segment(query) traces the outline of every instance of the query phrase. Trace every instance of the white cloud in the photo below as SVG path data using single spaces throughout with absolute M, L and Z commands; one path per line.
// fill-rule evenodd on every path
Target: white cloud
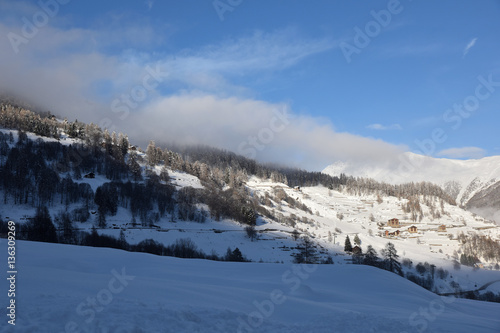
M 313 55 L 330 50 L 334 47 L 336 42 L 328 39 L 306 39 L 297 37 L 298 33 L 293 29 L 284 29 L 269 33 L 258 31 L 249 36 L 236 39 L 227 40 L 221 43 L 206 46 L 196 50 L 187 50 L 180 54 L 170 55 L 158 60 L 161 64 L 170 74 L 170 78 L 195 88 L 215 92 L 220 88 L 228 89 L 228 81 L 232 78 L 240 78 L 245 74 L 248 80 L 264 71 L 278 71 L 292 67 L 302 60 Z
M 305 58 L 331 49 L 336 43 L 330 40 L 298 38 L 296 31 L 287 29 L 271 33 L 257 32 L 249 36 L 176 54 L 156 56 L 131 50 L 120 55 L 110 55 L 100 52 L 100 42 L 104 36 L 111 36 L 117 32 L 113 30 L 101 32 L 79 29 L 63 30 L 48 26 L 44 27 L 26 44 L 20 45 L 20 52 L 15 54 L 7 38 L 0 39 L 0 90 L 7 90 L 40 105 L 56 114 L 73 119 L 101 124 L 103 120 L 110 119 L 108 126 L 129 134 L 131 139 L 144 144 L 149 140 L 207 144 L 245 154 L 253 150 L 258 160 L 294 165 L 310 169 L 320 170 L 335 160 L 382 161 L 404 149 L 384 142 L 346 133 L 337 133 L 326 120 L 305 116 L 294 116 L 284 128 L 274 119 L 276 110 L 287 109 L 293 114 L 287 104 L 270 103 L 252 98 L 245 88 L 232 85 L 233 78 L 243 74 L 247 77 L 292 67 Z M 149 91 L 146 99 L 129 108 L 130 114 L 124 117 L 114 112 L 111 106 L 112 100 L 130 94 L 133 88 L 143 83 L 147 66 L 157 67 L 167 73 L 158 88 Z M 14 28 L 0 24 L 0 35 L 5 35 Z M 265 142 L 260 141 L 252 147 L 251 138 L 260 136 Z M 272 140 L 265 136 L 271 133 Z
M 474 38 L 468 43 L 463 52 L 463 57 L 465 57 L 471 48 L 475 45 L 478 38 L 476 38 L 478 37 Z
M 459 148 L 451 148 L 443 150 L 437 153 L 438 156 L 447 157 L 447 158 L 470 159 L 478 159 L 483 157 L 486 155 L 486 151 L 484 149 L 477 147 L 463 147 Z
M 250 36 L 203 47 L 197 50 L 186 50 L 177 54 L 165 55 L 154 55 L 130 49 L 120 55 L 109 55 L 99 52 L 103 39 L 116 40 L 118 44 L 122 38 L 131 41 L 136 39 L 131 31 L 136 30 L 138 35 L 147 40 L 153 34 L 151 28 L 147 26 L 141 29 L 116 29 L 112 21 L 107 28 L 96 31 L 88 29 L 74 29 L 64 30 L 55 28 L 50 25 L 40 28 L 38 33 L 25 44 L 18 45 L 20 51 L 16 54 L 7 38 L 0 39 L 0 89 L 29 99 L 57 113 L 62 113 L 66 116 L 91 121 L 92 114 L 85 109 L 84 116 L 80 115 L 82 102 L 90 102 L 94 108 L 103 108 L 102 113 L 109 113 L 109 106 L 114 99 L 128 92 L 144 78 L 147 66 L 158 66 L 169 75 L 158 89 L 168 90 L 170 95 L 174 91 L 199 91 L 220 96 L 242 95 L 251 95 L 248 88 L 235 85 L 230 80 L 235 76 L 256 75 L 260 72 L 285 69 L 294 65 L 306 57 L 328 50 L 334 46 L 329 40 L 301 39 L 293 29 L 286 29 L 271 33 L 256 32 Z M 20 27 L 7 26 L 0 23 L 0 35 L 6 35 L 12 31 L 21 33 Z M 148 98 L 158 95 L 160 91 L 154 91 L 149 94 Z M 100 90 L 105 85 L 108 91 Z
M 371 124 L 367 126 L 368 129 L 379 130 L 402 130 L 402 126 L 400 124 L 396 124 L 388 125 L 388 126 L 376 123 L 375 124 Z
M 160 140 L 213 145 L 267 162 L 276 162 L 310 169 L 321 170 L 335 160 L 370 161 L 383 161 L 400 153 L 406 147 L 400 147 L 381 141 L 350 134 L 336 132 L 325 119 L 297 115 L 285 104 L 274 104 L 258 100 L 234 98 L 221 98 L 211 95 L 187 94 L 160 98 L 137 113 L 132 114 L 127 122 L 130 132 L 144 140 L 154 137 Z M 285 120 L 277 114 L 285 109 L 291 116 Z

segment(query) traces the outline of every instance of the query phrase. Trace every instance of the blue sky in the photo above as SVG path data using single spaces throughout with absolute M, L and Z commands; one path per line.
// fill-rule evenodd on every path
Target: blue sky
M 150 138 L 159 143 L 169 141 L 209 144 L 234 151 L 262 161 L 280 162 L 318 171 L 337 160 L 354 160 L 375 164 L 406 150 L 437 157 L 474 158 L 500 154 L 500 144 L 496 130 L 500 115 L 500 1 L 321 1 L 186 0 L 182 1 L 82 1 L 72 0 L 12 1 L 0 0 L 0 43 L 1 69 L 0 89 L 20 95 L 70 119 L 76 118 L 128 133 L 132 139 L 144 144 Z

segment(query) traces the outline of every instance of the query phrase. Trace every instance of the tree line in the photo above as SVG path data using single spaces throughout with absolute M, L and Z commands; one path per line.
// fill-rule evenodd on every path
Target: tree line
M 121 230 L 119 238 L 98 234 L 96 228 L 92 228 L 91 232 L 82 231 L 78 231 L 73 228 L 71 221 L 64 212 L 57 215 L 56 219 L 57 229 L 46 206 L 41 206 L 37 210 L 35 215 L 27 223 L 18 225 L 16 232 L 17 239 L 42 242 L 70 244 L 84 246 L 114 248 L 134 252 L 143 252 L 157 255 L 184 258 L 194 258 L 221 261 L 229 261 L 246 262 L 250 261 L 241 252 L 237 247 L 233 249 L 229 248 L 225 255 L 218 255 L 215 253 L 207 254 L 199 248 L 191 239 L 187 238 L 177 239 L 173 244 L 165 245 L 152 239 L 146 239 L 136 244 L 129 244 Z M 0 220 L 0 234 L 8 229 L 8 223 Z

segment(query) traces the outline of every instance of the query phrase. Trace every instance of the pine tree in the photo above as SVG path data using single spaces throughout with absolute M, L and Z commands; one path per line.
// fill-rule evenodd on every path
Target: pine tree
M 245 226 L 245 230 L 247 235 L 253 243 L 254 239 L 257 239 L 257 233 L 255 229 L 254 225 L 250 225 L 246 227 Z
M 147 147 L 146 152 L 146 157 L 149 165 L 153 166 L 157 164 L 158 163 L 157 152 L 154 141 L 150 141 Z
M 141 167 L 137 161 L 138 158 L 137 153 L 133 152 L 129 154 L 129 158 L 128 159 L 127 164 L 132 174 L 134 181 L 138 181 L 141 180 L 142 176 L 142 172 Z
M 226 252 L 225 259 L 226 261 L 243 262 L 247 261 L 239 249 L 240 248 L 235 248 L 232 252 L 229 246 Z
M 112 151 L 112 139 L 110 134 L 107 129 L 104 132 L 103 136 L 105 149 L 107 153 L 111 155 Z
M 251 207 L 247 207 L 243 206 L 241 209 L 242 221 L 243 223 L 254 226 L 256 225 L 257 216 L 255 212 Z
M 61 242 L 72 244 L 74 243 L 75 234 L 75 230 L 72 224 L 72 222 L 69 213 L 65 212 L 64 212 L 59 215 L 59 226 L 63 231 L 62 239 Z
M 120 133 L 119 136 L 119 144 L 121 151 L 122 155 L 125 156 L 128 152 L 129 143 L 128 138 L 127 136 Z
M 105 215 L 106 215 L 104 211 L 104 206 L 99 206 L 98 209 L 98 213 L 97 217 L 98 221 L 98 226 L 101 228 L 105 228 L 106 226 L 106 219 Z
M 376 250 L 370 245 L 368 245 L 366 252 L 364 256 L 363 264 L 373 266 L 377 266 L 379 261 Z
M 299 253 L 295 254 L 294 255 L 295 259 L 294 260 L 295 263 L 305 263 L 310 264 L 317 263 L 318 261 L 318 255 L 317 250 L 310 238 L 306 236 L 305 236 L 301 239 L 301 243 L 297 248 L 299 249 Z
M 127 250 L 128 248 L 128 243 L 126 239 L 126 237 L 123 231 L 124 230 L 120 230 L 119 240 L 120 246 L 123 248 L 121 249 Z
M 27 232 L 28 230 L 28 239 L 34 241 L 48 242 L 57 243 L 57 237 L 56 230 L 53 224 L 48 210 L 46 206 L 43 206 L 38 208 L 35 216 L 31 222 L 28 225 Z
M 245 261 L 245 260 L 241 252 L 238 248 L 234 248 L 236 249 L 232 252 L 232 261 L 242 262 Z
M 356 234 L 354 238 L 354 244 L 359 246 L 361 245 L 361 241 L 358 235 Z
M 393 243 L 389 242 L 386 245 L 385 249 L 382 250 L 382 254 L 384 258 L 385 268 L 386 270 L 397 273 L 397 274 L 402 275 L 402 272 L 401 265 L 398 260 L 399 257 Z
M 344 249 L 345 252 L 351 252 L 352 250 L 352 246 L 349 236 L 347 235 L 346 237 Z

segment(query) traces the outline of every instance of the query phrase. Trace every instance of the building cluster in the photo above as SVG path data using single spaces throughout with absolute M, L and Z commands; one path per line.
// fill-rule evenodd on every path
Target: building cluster
M 400 219 L 394 218 L 388 220 L 386 226 L 392 228 L 396 228 L 396 230 L 391 232 L 392 231 L 386 230 L 384 232 L 384 236 L 387 237 L 397 237 L 401 235 L 402 233 L 406 232 L 410 234 L 416 234 L 419 232 L 417 226 L 413 225 L 410 226 L 405 230 L 400 229 L 403 227 L 399 220 Z M 440 225 L 437 229 L 438 232 L 446 232 L 446 229 L 447 230 L 445 225 Z

